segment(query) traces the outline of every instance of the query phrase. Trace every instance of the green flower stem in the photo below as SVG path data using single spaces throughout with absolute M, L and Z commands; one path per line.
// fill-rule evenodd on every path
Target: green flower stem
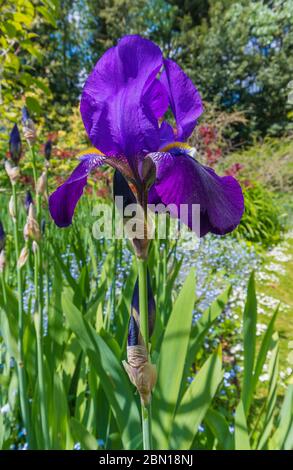
M 33 177 L 35 186 L 35 190 L 36 190 L 37 182 L 37 176 L 36 159 L 36 155 L 35 151 L 34 146 L 29 143 L 28 144 L 31 156 L 31 160 L 33 172 Z
M 5 283 L 5 279 L 4 272 L 2 272 L 1 275 L 1 282 L 3 294 L 3 299 L 5 307 L 6 307 L 7 303 L 7 299 Z
M 34 275 L 35 279 L 35 301 L 36 305 L 35 318 L 35 324 L 37 344 L 38 381 L 40 397 L 40 406 L 41 424 L 45 447 L 46 449 L 50 449 L 50 441 L 47 408 L 47 400 L 45 384 L 44 369 L 43 335 L 43 325 L 44 321 L 43 314 L 44 301 L 43 296 L 43 268 L 42 245 L 42 240 L 39 241 L 35 256 L 35 271 Z M 35 149 L 33 145 L 29 145 L 31 156 L 35 189 L 36 190 L 38 180 Z M 37 218 L 39 226 L 41 225 L 42 211 L 41 201 L 42 195 L 36 193 Z
M 149 342 L 148 319 L 148 307 L 147 284 L 147 260 L 141 259 L 137 259 L 138 268 L 139 290 L 139 300 L 140 322 L 140 331 L 148 352 L 149 354 Z M 144 450 L 152 450 L 152 440 L 151 417 L 151 402 L 147 407 L 141 402 L 142 420 L 143 446 Z
M 39 270 L 40 264 L 40 249 L 39 246 L 34 254 L 35 258 L 34 274 L 35 288 L 35 312 L 34 316 L 37 342 L 37 355 L 38 375 L 38 379 L 40 398 L 40 410 L 42 431 L 45 445 L 45 449 L 50 449 L 50 441 L 48 420 L 47 411 L 47 405 L 45 383 L 44 376 L 43 353 L 43 322 L 42 305 L 40 292 L 41 286 L 39 282 L 40 276 Z
M 24 325 L 23 296 L 23 287 L 22 283 L 21 268 L 17 266 L 20 253 L 20 248 L 18 226 L 18 210 L 16 184 L 12 184 L 13 200 L 15 213 L 15 217 L 13 220 L 14 224 L 14 236 L 16 259 L 18 302 L 18 360 L 17 367 L 19 384 L 20 402 L 22 417 L 26 431 L 28 444 L 29 448 L 33 448 L 33 442 L 32 429 L 30 423 L 30 414 L 25 371 L 24 362 L 24 349 L 23 345 Z
M 113 319 L 115 319 L 116 307 L 115 309 L 116 303 L 116 288 L 117 268 L 117 250 L 116 229 L 116 222 L 115 218 L 116 214 L 116 207 L 114 202 L 113 206 L 112 215 L 112 232 L 114 236 L 114 248 L 113 265 L 114 263 L 113 275 L 111 293 L 112 303 L 111 301 L 112 311 L 112 315 Z

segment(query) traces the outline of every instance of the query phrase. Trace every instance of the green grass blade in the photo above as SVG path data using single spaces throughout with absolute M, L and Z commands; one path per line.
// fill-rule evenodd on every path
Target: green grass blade
M 76 419 L 72 417 L 70 420 L 70 427 L 71 433 L 75 442 L 76 443 L 80 443 L 82 450 L 97 450 L 98 448 L 97 441 L 93 435 L 89 433 L 83 425 L 78 421 Z
M 275 321 L 278 313 L 279 306 L 275 311 L 271 319 L 262 341 L 259 352 L 257 357 L 252 383 L 252 393 L 254 392 L 260 375 L 262 371 L 271 343 L 274 330 Z
M 277 428 L 272 440 L 274 443 L 274 448 L 277 450 L 293 450 L 293 384 L 289 384 L 283 402 L 277 423 Z
M 213 434 L 217 440 L 218 444 L 217 448 L 224 450 L 233 450 L 233 441 L 232 436 L 229 429 L 229 426 L 223 415 L 214 409 L 210 408 L 207 412 L 204 420 L 206 424 Z
M 235 450 L 249 450 L 251 449 L 247 425 L 244 408 L 242 401 L 240 399 L 240 401 L 236 409 L 235 416 Z
M 247 295 L 243 318 L 243 330 L 244 352 L 244 370 L 241 399 L 243 403 L 244 411 L 247 417 L 252 398 L 253 391 L 252 387 L 255 356 L 256 340 L 257 305 L 255 289 L 254 273 L 252 271 L 249 281 Z

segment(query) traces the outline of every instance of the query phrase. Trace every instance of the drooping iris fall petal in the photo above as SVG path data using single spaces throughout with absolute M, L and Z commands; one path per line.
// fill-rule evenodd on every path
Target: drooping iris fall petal
M 174 149 L 174 153 L 155 154 L 153 158 L 156 164 L 157 170 L 157 180 L 150 190 L 149 197 L 149 204 L 156 204 L 162 203 L 165 205 L 174 204 L 177 208 L 178 212 L 172 214 L 175 216 L 180 215 L 180 205 L 184 204 L 188 204 L 188 226 L 192 229 L 192 204 L 200 204 L 200 236 L 204 236 L 209 231 L 216 234 L 222 235 L 232 231 L 239 223 L 244 210 L 244 202 L 241 188 L 236 179 L 230 176 L 219 177 L 214 170 L 202 165 L 185 152 L 180 151 L 180 149 Z
M 55 222 L 60 227 L 66 227 L 71 224 L 74 211 L 77 203 L 83 193 L 83 190 L 87 183 L 87 178 L 90 172 L 95 168 L 103 164 L 104 162 L 104 156 L 95 154 L 90 155 L 90 154 L 84 156 L 79 164 L 68 179 L 49 197 L 49 208 L 51 215 Z

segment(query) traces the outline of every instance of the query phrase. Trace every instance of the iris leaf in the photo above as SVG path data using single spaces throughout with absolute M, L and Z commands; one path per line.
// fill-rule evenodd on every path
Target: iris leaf
M 210 356 L 196 375 L 190 385 L 187 389 L 179 405 L 173 422 L 171 427 L 170 444 L 170 449 L 185 450 L 191 448 L 194 438 L 198 431 L 199 426 L 203 420 L 210 406 L 219 385 L 222 379 L 222 368 L 221 370 L 222 360 L 221 349 L 219 348 L 215 353 Z
M 241 396 L 245 413 L 247 415 L 250 407 L 253 391 L 252 382 L 253 384 L 253 374 L 255 357 L 256 339 L 257 306 L 257 303 L 255 289 L 254 273 L 252 271 L 249 281 L 247 295 L 243 318 L 243 330 L 244 352 L 244 372 L 242 390 Z
M 250 444 L 248 432 L 246 419 L 243 404 L 241 399 L 236 409 L 235 418 L 235 450 L 250 450 Z
M 64 313 L 70 327 L 78 338 L 83 349 L 87 353 L 91 365 L 95 370 L 99 377 L 106 396 L 112 408 L 121 436 L 122 441 L 125 447 L 135 436 L 141 432 L 140 427 L 140 419 L 138 409 L 134 400 L 132 389 L 122 365 L 118 360 L 115 355 L 103 339 L 83 317 L 81 313 L 72 301 L 73 295 L 71 289 L 65 289 L 62 301 Z
M 154 392 L 153 403 L 153 430 L 156 447 L 163 449 L 167 448 L 168 440 L 168 436 L 173 417 L 175 413 L 188 348 L 194 303 L 195 299 L 195 275 L 194 270 L 191 270 L 177 298 L 167 324 L 159 355 L 158 364 L 158 381 Z

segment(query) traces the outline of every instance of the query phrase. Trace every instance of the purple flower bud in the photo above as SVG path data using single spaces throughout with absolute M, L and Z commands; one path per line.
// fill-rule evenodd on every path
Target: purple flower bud
M 2 222 L 0 220 L 0 252 L 4 249 L 5 245 L 5 242 L 6 236 Z
M 11 159 L 16 166 L 18 165 L 21 156 L 22 148 L 21 140 L 19 130 L 17 124 L 15 124 L 10 134 L 9 143 L 9 150 Z
M 128 346 L 137 346 L 139 342 L 139 329 L 137 324 L 132 314 L 130 317 L 128 329 Z
M 45 158 L 47 161 L 50 160 L 52 151 L 52 141 L 49 139 L 46 143 L 44 148 L 44 152 Z
M 22 115 L 23 133 L 25 138 L 30 145 L 32 145 L 36 140 L 37 135 L 36 134 L 36 130 L 35 125 L 29 114 L 28 109 L 24 106 L 22 109 Z
M 26 192 L 24 203 L 27 213 L 28 212 L 30 205 L 33 204 L 33 199 L 30 191 L 29 190 L 27 191 Z
M 22 109 L 22 124 L 24 125 L 30 120 L 30 116 L 28 110 L 26 106 L 25 105 Z

